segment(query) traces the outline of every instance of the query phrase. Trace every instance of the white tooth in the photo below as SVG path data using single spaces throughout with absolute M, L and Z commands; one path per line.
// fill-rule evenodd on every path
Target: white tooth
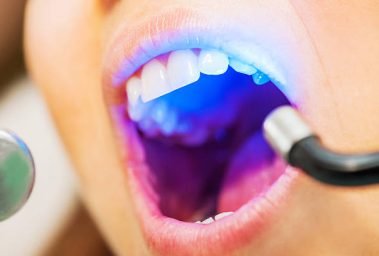
M 136 106 L 138 102 L 138 100 L 141 95 L 142 84 L 140 79 L 136 77 L 133 77 L 129 79 L 127 83 L 126 88 L 128 100 L 128 104 L 132 106 Z
M 148 103 L 143 104 L 140 98 L 138 98 L 136 103 L 135 105 L 129 104 L 128 105 L 128 112 L 131 119 L 136 122 L 140 121 L 145 118 L 146 114 L 149 112 L 150 106 Z
M 214 50 L 201 50 L 199 57 L 199 66 L 200 72 L 209 75 L 220 75 L 226 72 L 228 68 L 229 65 L 229 61 L 227 55 L 218 51 Z
M 216 221 L 231 215 L 234 213 L 232 212 L 222 212 L 224 213 L 220 213 L 218 214 L 214 217 Z
M 214 222 L 214 219 L 211 217 L 207 218 L 207 219 L 202 221 L 201 223 L 204 224 L 210 224 Z
M 164 123 L 167 115 L 168 107 L 165 101 L 159 101 L 155 103 L 153 108 L 151 108 L 151 110 L 150 115 L 153 121 L 160 126 Z
M 195 82 L 200 78 L 200 72 L 198 66 L 198 61 L 197 57 L 192 50 L 179 50 L 172 52 L 169 56 L 167 66 L 167 72 L 170 83 L 171 88 L 175 90 L 182 87 Z
M 163 134 L 167 136 L 170 135 L 171 135 L 174 133 L 177 126 L 178 116 L 177 118 L 177 113 L 174 111 L 168 111 L 166 115 L 166 119 L 165 120 L 162 124 L 161 129 Z
M 129 116 L 131 119 L 132 120 L 136 122 L 140 121 L 142 117 L 142 112 L 140 108 L 137 107 L 139 106 L 131 106 L 129 103 L 128 108 L 128 112 Z
M 258 70 L 251 65 L 249 65 L 234 59 L 231 59 L 229 64 L 236 72 L 248 75 L 252 75 L 256 73 L 257 71 Z
M 255 84 L 260 85 L 266 84 L 266 83 L 270 81 L 270 78 L 265 74 L 260 71 L 259 71 L 253 75 L 253 79 Z
M 168 83 L 167 74 L 165 66 L 155 59 L 153 59 L 143 67 L 141 76 L 142 86 L 142 93 L 141 95 L 143 102 L 147 102 L 159 97 L 170 92 L 171 90 Z

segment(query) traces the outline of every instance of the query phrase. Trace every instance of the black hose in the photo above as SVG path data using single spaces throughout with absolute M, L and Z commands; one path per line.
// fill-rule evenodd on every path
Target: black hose
M 358 186 L 374 184 L 379 184 L 379 153 L 363 154 L 359 155 L 351 154 L 342 154 L 336 153 L 324 148 L 316 136 L 309 136 L 295 143 L 291 149 L 288 156 L 288 160 L 290 164 L 301 169 L 309 175 L 324 183 L 342 186 Z

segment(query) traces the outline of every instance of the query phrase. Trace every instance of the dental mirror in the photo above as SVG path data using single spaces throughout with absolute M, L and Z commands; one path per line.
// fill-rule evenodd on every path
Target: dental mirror
M 0 130 L 0 222 L 8 218 L 18 211 L 27 201 L 31 193 L 34 184 L 35 172 L 34 162 L 30 151 L 25 143 L 13 133 L 4 130 Z

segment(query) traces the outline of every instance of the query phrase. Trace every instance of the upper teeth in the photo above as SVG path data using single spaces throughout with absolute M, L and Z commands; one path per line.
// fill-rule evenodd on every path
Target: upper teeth
M 169 92 L 195 82 L 200 78 L 200 74 L 197 57 L 193 51 L 189 50 L 178 51 L 172 52 L 169 56 L 167 66 L 168 77 L 169 79 L 168 83 L 170 86 Z M 151 87 L 155 87 L 155 84 L 149 86 Z
M 251 65 L 248 65 L 237 60 L 231 59 L 229 65 L 237 72 L 242 73 L 248 75 L 252 75 L 256 73 L 257 71 L 257 69 Z
M 141 76 L 142 86 L 141 96 L 143 101 L 146 102 L 161 96 L 168 93 L 168 92 L 172 91 L 169 85 L 167 71 L 165 66 L 157 60 L 154 59 L 148 63 L 143 67 Z
M 126 87 L 129 105 L 135 106 L 140 98 L 143 102 L 147 102 L 164 95 L 184 86 L 194 83 L 200 78 L 200 73 L 211 75 L 221 75 L 227 71 L 229 65 L 236 71 L 248 75 L 252 75 L 254 82 L 259 85 L 269 82 L 268 76 L 258 70 L 252 65 L 228 58 L 225 54 L 216 50 L 201 50 L 197 56 L 193 50 L 178 50 L 170 53 L 166 62 L 161 61 L 157 59 L 152 60 L 143 66 L 140 78 L 136 74 L 128 80 Z
M 127 92 L 129 104 L 134 105 L 136 105 L 138 101 L 141 94 L 142 84 L 140 79 L 136 77 L 131 77 L 133 78 L 129 79 L 127 86 Z
M 267 75 L 259 71 L 260 72 L 256 72 L 253 76 L 253 79 L 256 84 L 258 85 L 262 85 L 266 83 L 270 80 Z
M 198 58 L 198 64 L 201 72 L 208 75 L 219 75 L 225 73 L 227 70 L 229 65 L 229 61 L 227 56 L 223 53 L 213 50 L 210 51 L 206 50 L 202 50 Z

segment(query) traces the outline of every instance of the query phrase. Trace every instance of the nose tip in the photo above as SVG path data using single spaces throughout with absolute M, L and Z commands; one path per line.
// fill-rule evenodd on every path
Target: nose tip
M 11 132 L 0 130 L 0 222 L 10 217 L 20 209 L 27 201 L 34 185 L 35 173 L 35 168 L 33 158 L 30 151 L 25 143 L 21 139 Z

